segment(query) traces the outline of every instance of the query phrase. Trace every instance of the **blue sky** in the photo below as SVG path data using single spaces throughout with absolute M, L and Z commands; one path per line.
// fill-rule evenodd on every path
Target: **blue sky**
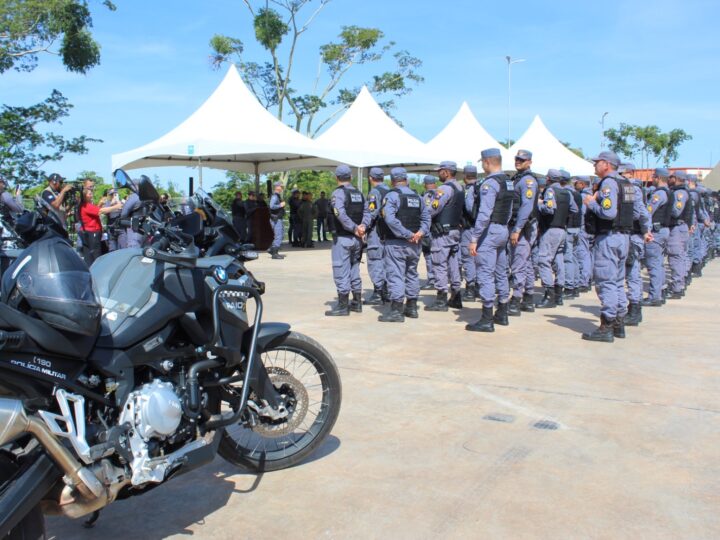
M 559 1 L 490 3 L 470 1 L 331 1 L 303 38 L 297 58 L 295 86 L 306 91 L 317 71 L 318 46 L 335 38 L 342 25 L 374 26 L 423 61 L 424 83 L 399 102 L 394 114 L 411 134 L 426 142 L 445 126 L 465 99 L 491 135 L 504 140 L 507 129 L 507 71 L 505 55 L 527 60 L 513 67 L 511 137 L 518 138 L 537 113 L 558 138 L 591 153 L 598 150 L 601 136 L 600 117 L 607 111 L 606 127 L 627 123 L 685 129 L 694 139 L 681 147 L 678 166 L 708 166 L 720 160 L 720 106 L 720 42 L 717 38 L 720 2 L 699 0 L 645 2 L 630 0 L 591 3 Z M 70 156 L 47 169 L 72 177 L 85 168 L 110 177 L 110 155 L 146 144 L 170 130 L 197 109 L 216 87 L 225 72 L 211 69 L 208 42 L 213 33 L 224 33 L 244 40 L 248 58 L 265 59 L 253 43 L 252 24 L 241 0 L 209 0 L 201 3 L 182 0 L 117 0 L 117 12 L 109 12 L 94 1 L 94 32 L 102 47 L 102 65 L 83 76 L 67 73 L 56 59 L 45 56 L 34 73 L 7 73 L 0 77 L 0 103 L 28 105 L 46 98 L 54 87 L 63 92 L 76 107 L 57 131 L 68 136 L 84 134 L 106 141 L 92 146 L 88 156 Z M 166 168 L 142 171 L 185 184 L 187 176 L 197 175 L 189 168 Z M 347 79 L 347 86 L 358 85 L 380 69 L 360 69 Z M 218 173 L 204 176 L 211 183 L 223 177 Z

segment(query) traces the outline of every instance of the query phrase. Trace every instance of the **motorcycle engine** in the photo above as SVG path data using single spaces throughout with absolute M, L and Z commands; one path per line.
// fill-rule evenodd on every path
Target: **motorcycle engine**
M 168 382 L 163 382 L 156 379 L 152 382 L 131 393 L 126 403 L 120 418 L 120 424 L 128 423 L 134 427 L 138 435 L 146 441 L 151 438 L 162 438 L 172 435 L 178 429 L 183 415 L 181 402 L 174 390 L 174 386 Z

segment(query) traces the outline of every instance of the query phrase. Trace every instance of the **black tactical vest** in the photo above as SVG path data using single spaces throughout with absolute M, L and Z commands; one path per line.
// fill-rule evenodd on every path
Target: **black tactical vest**
M 538 219 L 540 230 L 544 232 L 552 228 L 560 228 L 564 229 L 567 227 L 569 212 L 571 196 L 570 192 L 564 188 L 556 187 L 551 187 L 554 193 L 555 209 L 553 214 L 548 214 L 540 213 Z
M 380 196 L 380 199 L 381 200 L 377 201 L 378 205 L 378 208 L 381 208 L 382 206 L 383 201 L 386 196 L 391 190 L 387 185 L 383 184 L 378 184 L 377 186 L 373 186 L 370 190 L 374 189 L 377 190 Z
M 497 195 L 492 213 L 490 219 L 491 223 L 507 225 L 511 217 L 515 194 L 514 185 L 510 177 L 504 174 L 493 176 L 494 180 L 498 183 L 500 190 Z
M 576 191 L 572 190 L 568 190 L 574 200 L 578 210 L 576 213 L 569 213 L 567 224 L 567 227 L 573 229 L 579 229 L 582 225 L 582 195 Z
M 692 223 L 692 218 L 694 211 L 694 207 L 693 202 L 686 187 L 684 186 L 675 186 L 670 189 L 673 193 L 672 204 L 673 207 L 678 200 L 677 197 L 679 191 L 685 191 L 686 201 L 684 208 L 680 216 L 670 218 L 670 226 L 674 227 L 682 223 L 687 224 L 689 227 Z
M 537 181 L 538 177 L 533 173 L 529 171 L 524 171 L 516 173 L 512 178 L 515 190 L 514 194 L 511 219 L 509 223 L 513 225 L 516 223 L 518 214 L 522 201 L 523 195 L 528 188 L 526 184 L 518 191 L 517 188 L 518 182 L 522 182 L 525 177 L 529 176 L 535 179 L 536 187 L 532 210 L 526 223 L 529 224 L 537 218 L 537 204 L 540 192 L 540 189 Z
M 471 228 L 474 226 L 473 210 L 474 208 L 468 211 L 465 205 L 463 199 L 462 219 L 461 224 L 464 229 Z M 480 185 L 480 180 L 476 180 L 476 182 L 472 184 L 467 184 L 465 187 L 465 197 L 469 191 L 472 191 L 474 196 L 476 196 L 476 186 Z
M 363 217 L 365 200 L 361 192 L 353 186 L 348 187 L 340 186 L 334 191 L 343 190 L 345 201 L 345 211 L 350 220 L 357 225 L 361 225 Z M 340 221 L 333 210 L 332 217 L 334 226 L 335 234 L 339 236 L 354 236 L 354 231 L 348 231 Z
M 664 187 L 656 188 L 656 192 L 661 191 L 665 192 L 667 198 L 666 203 L 656 209 L 652 217 L 653 226 L 658 226 L 662 228 L 669 227 L 671 220 L 671 216 L 673 196 L 671 194 L 668 188 Z
M 285 215 L 285 207 L 281 207 L 283 208 L 271 209 L 269 210 L 270 214 L 273 219 L 282 219 Z M 282 202 L 282 199 L 279 194 L 275 193 L 271 196 L 271 198 L 277 196 L 280 202 Z
M 398 189 L 391 190 L 397 193 L 400 199 L 400 204 L 396 216 L 404 228 L 414 233 L 420 230 L 422 206 L 424 202 L 420 196 L 415 193 L 410 194 L 404 193 Z M 386 240 L 398 239 L 381 215 L 378 221 L 378 233 L 381 239 Z
M 455 230 L 459 228 L 462 220 L 462 213 L 464 205 L 464 190 L 457 187 L 454 182 L 448 181 L 444 184 L 450 186 L 453 191 L 453 196 L 443 208 L 443 210 L 433 218 L 433 224 L 437 224 L 445 230 Z
M 589 234 L 603 234 L 611 231 L 618 232 L 631 233 L 633 222 L 633 207 L 636 196 L 635 186 L 625 179 L 621 178 L 612 177 L 616 182 L 618 186 L 618 205 L 617 214 L 614 220 L 602 219 L 593 212 L 586 213 L 586 229 Z M 610 177 L 606 177 L 600 183 L 599 189 L 603 190 L 603 183 Z

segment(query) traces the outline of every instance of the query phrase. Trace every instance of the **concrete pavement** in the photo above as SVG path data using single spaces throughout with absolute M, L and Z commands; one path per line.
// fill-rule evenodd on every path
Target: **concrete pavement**
M 589 292 L 559 308 L 511 318 L 509 327 L 497 327 L 494 335 L 465 332 L 464 324 L 481 316 L 478 302 L 459 312 L 435 313 L 420 311 L 420 318 L 401 324 L 377 323 L 378 308 L 336 319 L 322 316 L 334 294 L 328 249 L 291 250 L 284 261 L 271 261 L 266 254 L 249 266 L 267 284 L 266 319 L 284 321 L 323 344 L 340 366 L 344 394 L 342 411 L 331 438 L 310 461 L 292 469 L 257 476 L 241 473 L 221 460 L 134 499 L 118 502 L 106 509 L 92 531 L 68 519 L 48 519 L 50 538 L 199 538 L 221 539 L 282 537 L 305 538 L 715 538 L 720 537 L 720 387 L 718 313 L 720 261 L 711 262 L 681 301 L 669 301 L 664 308 L 644 308 L 642 326 L 627 329 L 628 337 L 609 345 L 581 341 L 580 334 L 597 324 L 597 295 Z M 429 303 L 435 292 L 423 292 L 423 302 Z M 363 266 L 364 288 L 371 287 Z

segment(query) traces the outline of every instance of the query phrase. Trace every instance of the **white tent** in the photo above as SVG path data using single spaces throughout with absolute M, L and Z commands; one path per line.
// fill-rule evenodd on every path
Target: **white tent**
M 407 166 L 431 164 L 437 164 L 441 158 L 430 154 L 423 143 L 409 134 L 390 118 L 375 101 L 367 88 L 363 87 L 350 108 L 327 130 L 315 139 L 319 150 L 339 158 L 345 163 L 354 167 L 363 168 L 374 166 Z
M 460 169 L 469 164 L 476 165 L 480 158 L 481 150 L 488 148 L 499 148 L 503 156 L 503 165 L 507 168 L 513 166 L 513 159 L 509 152 L 492 137 L 478 121 L 468 106 L 467 102 L 463 102 L 459 110 L 453 118 L 426 146 L 430 154 L 442 156 L 442 159 L 455 161 Z
M 235 66 L 231 66 L 220 85 L 198 110 L 173 130 L 153 142 L 133 150 L 112 156 L 113 169 L 119 168 L 132 169 L 163 166 L 198 166 L 260 174 L 305 167 L 309 168 L 334 165 L 339 162 L 329 157 L 328 151 L 320 152 L 314 141 L 298 133 L 277 119 L 261 105 L 243 82 Z
M 525 149 L 533 152 L 533 160 L 532 169 L 539 174 L 545 174 L 549 168 L 563 169 L 574 175 L 594 175 L 594 168 L 592 163 L 579 157 L 562 144 L 546 127 L 539 116 L 535 116 L 534 120 L 525 132 L 510 149 L 510 153 L 514 156 L 518 149 Z

